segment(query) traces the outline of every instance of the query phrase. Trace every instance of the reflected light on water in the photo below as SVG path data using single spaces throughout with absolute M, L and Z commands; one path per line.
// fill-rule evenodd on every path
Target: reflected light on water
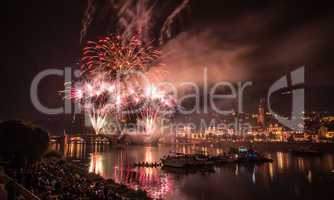
M 268 164 L 269 171 L 270 179 L 273 180 L 274 176 L 273 164 L 271 163 Z
M 146 149 L 145 147 L 145 162 L 149 162 L 149 163 L 153 161 L 152 158 L 152 151 L 151 147 L 147 147 Z
M 145 162 L 151 163 L 153 162 L 152 157 L 152 151 L 151 147 L 147 147 L 145 150 Z M 148 178 L 150 180 L 153 173 L 153 169 L 151 168 L 145 168 L 145 174 Z
M 302 158 L 298 158 L 297 160 L 298 168 L 300 171 L 304 171 L 305 167 L 304 164 L 304 160 Z
M 51 149 L 56 151 L 60 151 L 60 144 L 58 143 L 51 143 L 50 146 Z
M 67 145 L 65 145 L 65 150 L 66 150 L 65 152 L 67 157 L 71 157 L 79 159 L 83 159 L 85 156 L 85 145 L 83 144 L 71 143 Z
M 236 165 L 235 170 L 235 175 L 238 176 L 239 174 L 239 167 L 240 166 Z
M 312 183 L 312 174 L 311 170 L 308 170 L 307 177 L 308 182 L 311 183 Z
M 162 173 L 159 168 L 135 168 L 131 167 L 134 163 L 139 162 L 147 162 L 149 163 L 158 161 L 160 157 L 155 147 L 145 147 L 140 149 L 140 153 L 134 151 L 114 150 L 112 154 L 106 153 L 93 153 L 90 157 L 89 172 L 93 172 L 99 174 L 105 178 L 113 178 L 115 182 L 124 184 L 136 190 L 138 189 L 142 189 L 148 192 L 149 195 L 154 199 L 162 199 L 168 195 L 172 190 L 173 182 L 172 177 L 165 173 Z
M 285 168 L 284 163 L 284 154 L 281 152 L 277 152 L 277 163 L 278 167 L 280 170 L 284 170 L 284 166 Z
M 326 155 L 324 159 L 326 162 L 327 164 L 328 162 L 328 169 L 330 169 L 334 170 L 334 157 L 329 155 Z
M 103 163 L 103 159 L 101 155 L 95 154 L 91 154 L 91 157 L 89 167 L 89 172 L 92 173 L 98 174 L 102 176 L 103 177 L 105 176 L 104 172 L 105 174 Z
M 186 147 L 184 145 L 182 148 L 182 153 L 184 154 L 188 153 L 186 151 Z
M 256 174 L 255 176 L 256 170 L 258 168 L 254 167 L 252 175 L 252 181 L 255 185 L 256 181 Z
M 202 147 L 201 149 L 201 153 L 204 153 L 206 156 L 208 153 L 208 148 L 206 147 Z
M 292 188 L 292 184 L 295 184 L 302 189 L 319 182 L 318 171 L 325 172 L 333 170 L 334 155 L 325 155 L 321 158 L 299 158 L 291 155 L 287 152 L 264 152 L 265 156 L 274 160 L 274 163 L 268 163 L 254 167 L 250 166 L 227 164 L 216 169 L 216 174 L 206 176 L 200 179 L 203 176 L 198 173 L 192 174 L 184 174 L 165 171 L 160 168 L 133 168 L 132 165 L 138 162 L 158 162 L 160 158 L 172 152 L 195 153 L 203 150 L 209 154 L 223 154 L 222 148 L 215 148 L 211 147 L 203 148 L 190 145 L 179 145 L 175 147 L 129 147 L 126 149 L 110 149 L 103 147 L 74 144 L 72 145 L 65 145 L 64 153 L 74 156 L 81 156 L 86 155 L 89 171 L 100 175 L 106 178 L 112 178 L 116 182 L 124 184 L 134 189 L 141 189 L 147 191 L 150 196 L 154 199 L 204 199 L 196 195 L 191 195 L 201 192 L 208 194 L 208 200 L 211 190 L 220 195 L 228 194 L 232 196 L 236 193 L 230 189 L 222 189 L 218 183 L 222 185 L 240 188 L 244 187 L 245 183 L 250 184 L 256 184 L 256 187 L 265 188 L 275 192 L 275 187 L 269 187 L 271 184 L 284 185 L 290 198 L 297 197 L 287 189 Z M 255 199 L 253 195 L 248 199 Z M 52 147 L 57 148 L 57 146 Z

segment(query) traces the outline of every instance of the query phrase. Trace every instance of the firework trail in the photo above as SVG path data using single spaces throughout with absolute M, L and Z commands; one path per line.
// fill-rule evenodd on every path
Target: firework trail
M 176 16 L 180 14 L 183 9 L 187 6 L 190 0 L 183 0 L 183 2 L 169 15 L 164 23 L 160 32 L 160 39 L 159 37 L 160 44 L 163 44 L 165 40 L 165 36 L 167 39 L 171 38 L 171 28 L 175 18 L 176 18 Z
M 97 16 L 98 13 L 101 18 L 110 18 L 113 22 L 112 27 L 113 32 L 123 33 L 122 37 L 129 37 L 135 35 L 144 42 L 155 40 L 153 32 L 159 29 L 160 35 L 159 40 L 161 44 L 171 37 L 171 31 L 174 21 L 187 6 L 191 0 L 180 0 L 178 5 L 171 5 L 176 3 L 172 1 L 167 3 L 161 1 L 153 0 L 99 0 L 88 0 L 87 6 L 84 15 L 82 22 L 81 37 L 80 41 L 83 41 L 92 22 Z M 171 7 L 174 7 L 170 13 L 163 13 L 166 11 L 159 10 L 161 4 Z
M 153 23 L 152 16 L 152 12 L 154 8 L 153 6 L 148 6 L 145 2 L 147 1 L 143 0 L 139 0 L 138 3 L 131 7 L 133 5 L 133 1 L 128 1 L 123 4 L 122 8 L 118 14 L 118 23 L 119 21 L 120 29 L 124 32 L 123 37 L 131 37 L 134 33 L 138 37 L 143 41 L 147 42 L 147 40 L 149 37 L 149 30 L 152 28 L 148 26 Z
M 87 9 L 85 11 L 84 16 L 82 20 L 82 26 L 80 34 L 80 42 L 82 42 L 82 41 L 86 36 L 87 31 L 93 20 L 93 15 L 94 15 L 96 10 L 94 5 L 93 7 L 93 4 L 94 0 L 87 0 Z

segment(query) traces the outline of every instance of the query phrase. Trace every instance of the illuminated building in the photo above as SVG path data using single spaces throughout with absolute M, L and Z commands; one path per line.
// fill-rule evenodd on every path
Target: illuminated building
M 264 100 L 262 99 L 261 98 L 260 103 L 258 109 L 257 123 L 261 126 L 264 127 L 265 125 L 265 115 L 264 104 Z
M 327 127 L 323 126 L 322 125 L 319 129 L 318 133 L 321 138 L 330 139 L 334 139 L 334 130 L 331 130 Z
M 323 117 L 322 120 L 325 121 L 330 122 L 334 122 L 334 116 L 326 116 L 328 117 Z
M 282 129 L 284 128 L 280 126 L 276 123 L 277 124 L 270 124 L 267 129 L 268 134 L 270 141 L 283 142 L 287 141 L 288 137 L 287 133 Z
M 309 135 L 306 133 L 298 133 L 292 132 L 291 135 L 293 139 L 293 141 L 298 142 L 309 142 L 310 140 Z

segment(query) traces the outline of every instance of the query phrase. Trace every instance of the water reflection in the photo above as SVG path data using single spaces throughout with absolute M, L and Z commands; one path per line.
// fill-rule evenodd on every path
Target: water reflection
M 60 151 L 60 144 L 58 143 L 51 143 L 50 146 L 51 149 L 58 151 Z
M 297 158 L 298 167 L 300 171 L 304 171 L 305 168 L 304 163 L 304 159 L 300 158 Z
M 273 164 L 272 163 L 268 163 L 268 167 L 269 171 L 270 179 L 273 180 L 274 176 Z
M 256 177 L 255 172 L 256 174 L 256 168 L 257 170 L 256 165 L 253 169 L 252 177 L 252 181 L 255 185 L 256 181 Z
M 307 177 L 308 182 L 311 183 L 312 183 L 312 174 L 311 170 L 308 170 Z
M 146 162 L 157 162 L 163 156 L 172 151 L 187 153 L 195 153 L 200 151 L 204 153 L 216 155 L 223 153 L 224 149 L 220 148 L 204 147 L 199 147 L 192 145 L 179 145 L 175 147 L 167 147 L 163 146 L 157 147 L 129 147 L 126 149 L 113 149 L 106 146 L 76 144 L 72 144 L 64 148 L 65 155 L 69 157 L 75 157 L 79 159 L 86 159 L 88 163 L 89 171 L 99 174 L 106 178 L 112 178 L 117 182 L 122 183 L 136 189 L 145 189 L 154 199 L 221 199 L 224 197 L 227 199 L 266 199 L 270 197 L 272 199 L 312 199 L 312 197 L 321 197 L 326 194 L 330 193 L 334 195 L 327 182 L 322 178 L 323 173 L 333 170 L 333 165 L 334 155 L 328 154 L 322 157 L 312 158 L 301 158 L 292 156 L 287 152 L 265 152 L 266 156 L 273 159 L 275 162 L 257 166 L 251 165 L 228 165 L 215 169 L 216 173 L 207 175 L 197 174 L 177 174 L 164 171 L 159 168 L 136 168 L 132 167 L 134 163 L 145 161 Z
M 235 168 L 235 175 L 238 176 L 239 174 L 239 165 L 236 165 Z
M 105 171 L 104 168 L 103 159 L 102 161 L 103 157 L 101 155 L 97 154 L 91 154 L 89 168 L 89 172 L 94 172 L 92 173 L 98 174 L 102 176 L 105 176 L 104 171 Z
M 86 149 L 84 144 L 81 144 L 74 143 L 67 145 L 66 151 L 67 149 L 66 153 L 68 157 L 72 157 L 76 158 L 81 159 L 85 158 Z

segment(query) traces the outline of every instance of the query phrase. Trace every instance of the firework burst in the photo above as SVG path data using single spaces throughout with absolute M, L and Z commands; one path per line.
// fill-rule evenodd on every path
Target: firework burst
M 109 80 L 122 79 L 128 79 L 130 75 L 138 72 L 143 72 L 148 70 L 148 68 L 152 66 L 158 62 L 160 56 L 160 52 L 149 45 L 145 45 L 139 40 L 134 36 L 127 39 L 123 38 L 119 35 L 115 36 L 111 35 L 103 38 L 96 42 L 88 42 L 88 46 L 84 48 L 83 53 L 82 64 L 81 69 L 84 77 L 91 78 L 103 73 L 105 78 Z
M 108 134 L 111 131 L 110 124 L 117 125 L 119 126 L 111 128 L 118 130 L 122 123 L 127 123 L 132 120 L 132 121 L 144 123 L 144 126 L 146 133 L 153 133 L 159 119 L 165 118 L 171 115 L 174 111 L 176 104 L 174 98 L 165 91 L 160 90 L 153 86 L 152 85 L 133 88 L 128 86 L 128 84 L 120 83 L 120 91 L 117 90 L 115 85 L 108 82 L 94 81 L 90 82 L 86 82 L 82 84 L 77 84 L 74 86 L 68 83 L 66 89 L 68 95 L 64 97 L 71 99 L 80 105 L 89 118 L 92 126 L 97 134 L 104 133 Z

